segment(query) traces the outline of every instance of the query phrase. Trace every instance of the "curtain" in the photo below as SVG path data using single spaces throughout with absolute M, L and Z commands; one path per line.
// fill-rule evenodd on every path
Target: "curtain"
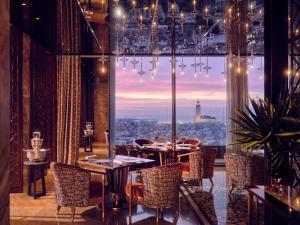
M 248 105 L 248 76 L 246 72 L 242 72 L 238 73 L 236 70 L 237 66 L 237 62 L 228 62 L 228 64 L 232 63 L 232 68 L 228 68 L 227 73 L 227 102 L 226 106 L 227 110 L 227 129 L 226 140 L 227 146 L 235 142 L 235 138 L 236 138 L 234 134 L 232 134 L 232 130 L 237 129 L 236 125 L 232 121 L 232 119 L 236 119 L 237 115 L 236 110 L 239 109 L 245 109 L 245 106 Z M 240 63 L 240 71 L 247 71 L 247 58 L 241 58 Z M 238 146 L 231 146 L 230 149 L 238 149 Z
M 57 161 L 69 164 L 75 164 L 78 158 L 79 147 L 80 133 L 80 123 L 81 89 L 81 83 L 80 56 L 58 56 L 57 59 L 58 76 L 57 79 L 57 105 L 58 103 L 57 112 Z
M 76 54 L 80 53 L 81 45 L 81 37 L 82 25 L 82 16 L 77 1 L 69 0 L 57 0 L 57 44 L 58 54 L 62 54 L 57 56 L 57 161 L 69 164 L 75 164 L 78 158 L 80 134 L 80 121 L 81 99 L 81 73 L 80 56 L 76 55 Z
M 247 37 L 248 29 L 244 24 L 249 23 L 247 15 L 248 9 L 248 0 L 240 1 L 228 0 L 227 3 L 231 11 L 226 12 L 226 23 L 225 27 L 226 31 L 226 41 L 228 50 L 227 63 L 227 102 L 226 106 L 227 110 L 227 135 L 226 133 L 227 141 L 227 146 L 235 142 L 236 138 L 232 131 L 237 128 L 235 124 L 231 120 L 237 118 L 237 113 L 235 112 L 239 109 L 243 110 L 248 103 L 249 99 L 248 94 L 248 87 L 247 56 Z M 235 150 L 239 149 L 239 146 L 233 146 L 229 147 Z

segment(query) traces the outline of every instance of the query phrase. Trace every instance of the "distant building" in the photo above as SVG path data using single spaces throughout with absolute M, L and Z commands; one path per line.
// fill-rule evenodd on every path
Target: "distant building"
M 216 120 L 216 118 L 212 116 L 205 115 L 201 115 L 201 105 L 199 100 L 197 100 L 196 107 L 195 123 L 200 123 L 215 122 Z
M 201 105 L 199 100 L 197 100 L 196 107 L 195 124 L 196 123 L 200 123 L 201 121 Z

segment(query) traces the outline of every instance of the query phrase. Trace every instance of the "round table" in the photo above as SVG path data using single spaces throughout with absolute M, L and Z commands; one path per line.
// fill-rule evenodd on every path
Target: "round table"
M 38 197 L 45 196 L 46 194 L 45 174 L 45 170 L 49 162 L 47 161 L 35 161 L 29 162 L 31 161 L 26 161 L 25 160 L 24 165 L 28 167 L 28 190 L 27 194 L 35 199 Z M 37 192 L 36 187 L 36 182 L 40 179 L 41 179 L 42 185 L 42 190 L 41 192 Z M 33 185 L 33 192 L 32 189 L 32 183 Z

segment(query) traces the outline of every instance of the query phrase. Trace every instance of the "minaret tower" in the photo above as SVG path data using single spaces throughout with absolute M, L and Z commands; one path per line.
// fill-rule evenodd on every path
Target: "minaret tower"
M 200 123 L 201 121 L 201 105 L 199 100 L 197 100 L 196 106 L 196 110 L 195 123 Z

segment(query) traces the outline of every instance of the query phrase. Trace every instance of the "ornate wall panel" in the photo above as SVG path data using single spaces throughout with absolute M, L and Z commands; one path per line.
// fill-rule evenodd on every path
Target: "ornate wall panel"
M 0 134 L 0 177 L 1 181 L 0 190 L 0 225 L 9 225 L 9 167 L 10 137 L 10 127 L 9 123 L 10 119 L 9 105 L 10 93 L 10 64 L 9 49 L 10 45 L 9 24 L 9 0 L 0 0 L 0 13 L 1 17 L 0 22 L 0 50 L 0 80 L 1 78 L 0 87 L 0 127 L 1 125 Z
M 23 54 L 22 50 L 23 44 L 22 45 L 23 40 L 22 31 L 12 26 L 11 31 L 11 67 L 10 96 L 11 94 L 10 103 L 10 142 L 10 168 L 11 166 L 10 175 L 10 182 L 11 192 L 22 192 L 23 188 L 23 172 L 22 149 L 22 139 L 23 141 L 22 132 L 22 113 L 23 115 L 22 106 L 22 68 Z

